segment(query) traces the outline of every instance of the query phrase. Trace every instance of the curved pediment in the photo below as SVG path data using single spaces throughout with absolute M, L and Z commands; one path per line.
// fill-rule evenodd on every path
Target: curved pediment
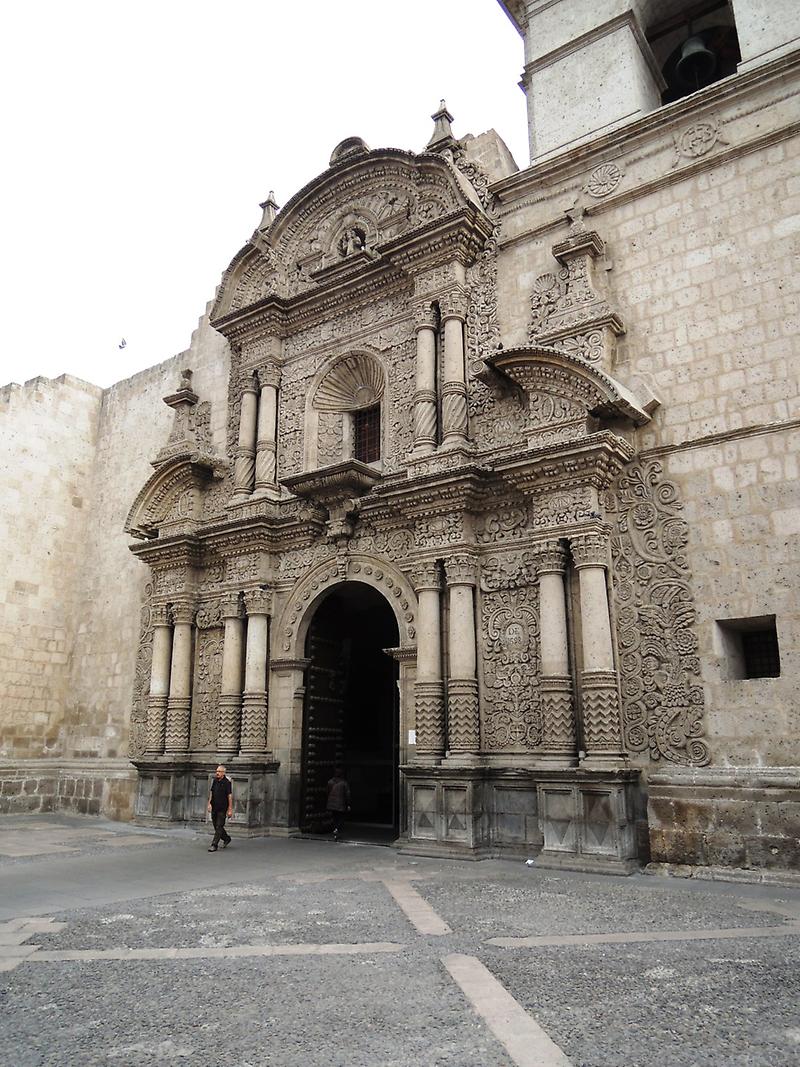
M 527 346 L 500 352 L 486 363 L 518 384 L 528 395 L 532 414 L 538 410 L 542 424 L 571 419 L 577 411 L 600 418 L 624 418 L 639 426 L 650 422 L 650 417 L 630 391 L 609 375 L 579 357 L 551 348 L 540 346 Z
M 393 149 L 368 151 L 366 147 L 339 152 L 337 145 L 331 167 L 292 197 L 266 231 L 259 231 L 236 256 L 223 277 L 212 314 L 212 321 L 254 305 L 272 295 L 285 299 L 313 289 L 335 278 L 375 263 L 400 239 L 422 231 L 462 211 L 484 215 L 477 193 L 463 175 L 442 155 L 412 153 Z M 341 144 L 364 144 L 355 137 Z
M 157 537 L 164 527 L 171 525 L 180 526 L 200 519 L 202 511 L 202 490 L 214 474 L 218 473 L 216 464 L 210 460 L 199 456 L 189 457 L 185 455 L 169 461 L 160 466 L 148 480 L 138 495 L 126 519 L 123 531 L 137 538 L 146 539 Z

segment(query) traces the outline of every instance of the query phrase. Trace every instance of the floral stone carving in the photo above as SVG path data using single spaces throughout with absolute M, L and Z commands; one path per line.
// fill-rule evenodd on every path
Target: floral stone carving
M 688 533 L 676 487 L 662 477 L 662 464 L 653 462 L 630 466 L 607 497 L 607 517 L 616 524 L 611 540 L 621 673 L 625 743 L 629 751 L 649 753 L 652 759 L 702 767 L 711 760 L 704 734 L 704 697 L 701 683 L 690 568 L 685 555 Z

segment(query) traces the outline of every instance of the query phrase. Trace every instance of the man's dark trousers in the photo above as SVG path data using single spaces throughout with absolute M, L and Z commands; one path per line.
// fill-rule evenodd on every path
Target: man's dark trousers
M 225 826 L 227 811 L 222 809 L 221 811 L 212 811 L 212 820 L 215 832 L 212 843 L 212 847 L 216 848 L 221 838 L 226 845 L 232 840 L 226 831 Z

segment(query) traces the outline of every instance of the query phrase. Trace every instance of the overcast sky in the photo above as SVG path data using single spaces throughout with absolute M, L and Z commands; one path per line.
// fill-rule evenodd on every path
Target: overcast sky
M 422 150 L 432 131 L 431 115 L 443 96 L 453 116 L 456 136 L 496 128 L 522 167 L 527 163 L 524 96 L 517 84 L 523 63 L 521 39 L 495 0 L 237 0 L 135 0 L 26 0 L 5 8 L 0 73 L 3 100 L 2 277 L 5 318 L 0 356 L 0 384 L 67 372 L 104 387 L 185 349 L 224 268 L 259 223 L 261 202 L 272 188 L 280 205 L 327 166 L 332 147 L 346 136 L 359 135 L 371 146 Z

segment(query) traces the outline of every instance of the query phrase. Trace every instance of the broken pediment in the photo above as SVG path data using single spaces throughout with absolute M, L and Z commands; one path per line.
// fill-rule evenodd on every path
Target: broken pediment
M 510 379 L 524 390 L 528 401 L 527 446 L 535 448 L 584 437 L 597 427 L 597 420 L 624 420 L 638 427 L 650 421 L 650 416 L 631 392 L 604 372 L 580 358 L 543 346 L 531 346 L 500 352 L 486 361 L 491 368 Z
M 434 229 L 440 242 L 442 225 L 463 215 L 468 229 L 477 227 L 475 241 L 480 246 L 492 230 L 475 190 L 448 158 L 433 153 L 417 154 L 392 149 L 369 151 L 358 138 L 349 138 L 334 150 L 331 167 L 291 198 L 266 229 L 259 229 L 234 259 L 223 277 L 212 314 L 212 322 L 271 297 L 284 300 L 375 266 L 386 256 L 391 257 L 405 240 Z

